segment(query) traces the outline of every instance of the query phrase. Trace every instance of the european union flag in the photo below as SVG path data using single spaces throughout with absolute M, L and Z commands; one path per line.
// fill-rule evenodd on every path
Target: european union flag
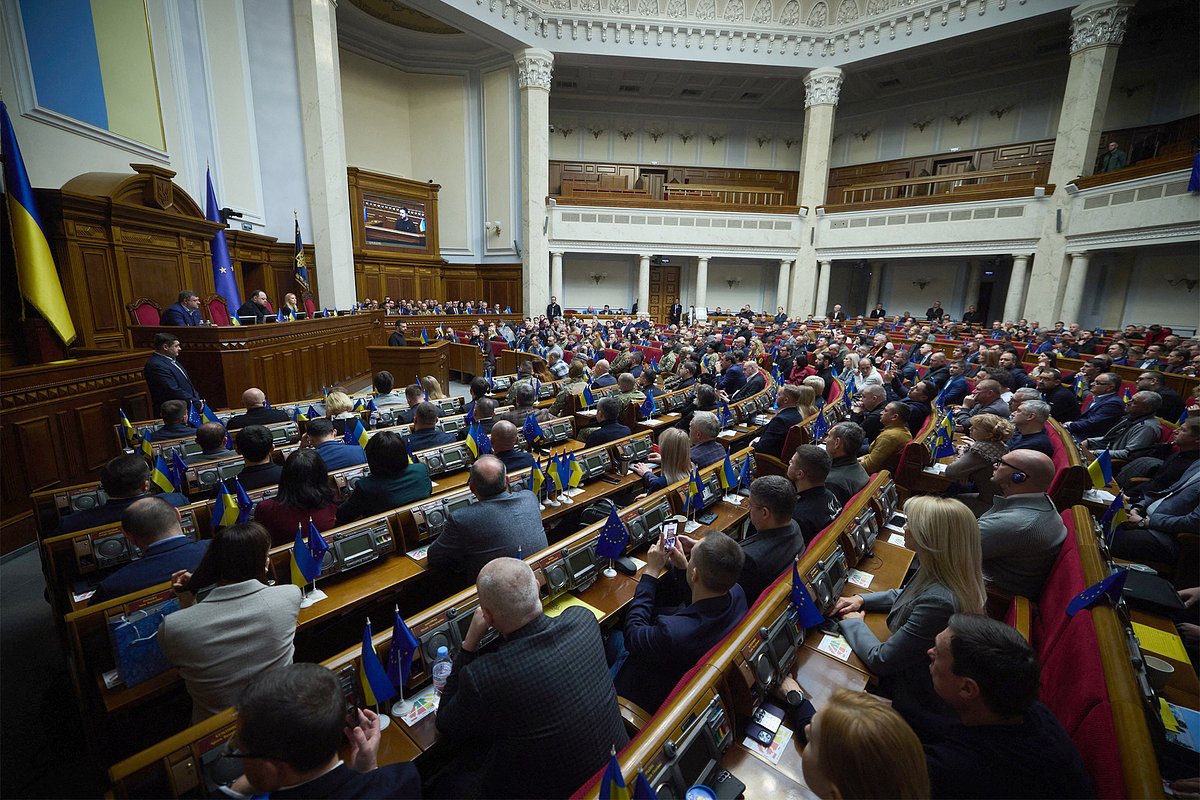
M 941 422 L 935 435 L 934 444 L 933 458 L 938 459 L 955 455 L 955 450 L 953 442 L 953 413 L 948 410 Z
M 419 646 L 419 642 L 403 620 L 396 605 L 391 644 L 389 650 L 387 669 L 388 678 L 394 686 L 402 690 L 407 683 L 410 674 L 413 657 Z
M 527 445 L 531 447 L 540 439 L 544 438 L 544 432 L 534 414 L 528 414 L 524 423 L 522 429 Z
M 800 578 L 797 567 L 798 561 L 793 561 L 792 588 L 790 598 L 797 611 L 799 624 L 806 630 L 822 623 L 825 618 L 817 607 L 803 582 Z
M 214 236 L 210 244 L 212 267 L 213 267 L 215 292 L 224 299 L 231 315 L 242 305 L 242 301 L 232 266 L 225 235 L 226 223 L 220 211 L 221 206 L 217 201 L 211 178 L 211 169 L 206 174 L 206 212 L 205 216 L 208 221 L 217 223 L 221 226 Z
M 748 454 L 743 461 L 742 467 L 738 479 L 738 488 L 748 488 L 753 480 L 752 471 L 752 459 Z
M 464 422 L 470 427 L 475 421 L 475 408 L 472 403 L 472 407 L 469 409 L 464 418 Z
M 472 453 L 474 458 L 493 452 L 489 437 L 481 423 L 472 423 L 468 429 L 468 433 L 466 443 Z
M 829 427 L 823 407 L 817 414 L 812 424 L 811 432 L 813 442 L 823 440 L 828 432 Z
M 200 411 L 194 403 L 189 403 L 187 421 L 188 425 L 194 428 L 198 428 L 203 422 Z
M 374 647 L 370 621 L 368 617 L 364 628 L 361 655 L 361 671 L 360 676 L 363 693 L 364 704 L 371 706 L 378 705 L 386 702 L 398 694 L 382 664 Z
M 652 392 L 648 392 L 645 399 L 639 408 L 639 413 L 646 418 L 652 418 L 655 406 L 653 393 Z
M 307 411 L 307 417 L 309 420 L 314 419 L 322 415 L 317 412 L 314 406 L 310 404 Z
M 723 402 L 719 414 L 719 424 L 722 429 L 726 428 L 732 423 L 732 414 L 728 402 Z
M 621 556 L 629 537 L 628 530 L 619 517 L 615 504 L 610 509 L 610 514 L 608 519 L 602 527 L 597 542 L 597 553 L 601 558 L 615 559 Z
M 177 487 L 182 487 L 186 486 L 186 476 L 188 469 L 186 462 L 184 461 L 177 450 L 172 452 L 172 462 L 170 466 L 170 470 L 171 482 Z
M 234 482 L 236 501 L 239 511 L 237 521 L 240 524 L 250 521 L 255 505 L 248 495 L 238 479 L 235 477 Z
M 1073 599 L 1069 604 L 1066 610 L 1067 615 L 1072 617 L 1081 610 L 1090 607 L 1102 598 L 1107 598 L 1114 603 L 1119 600 L 1123 589 L 1128 571 L 1123 569 L 1117 571 L 1095 584 L 1087 588 Z
M 346 444 L 355 444 L 365 448 L 368 437 L 360 419 L 354 418 L 352 426 L 348 420 L 346 427 L 346 432 L 344 436 L 344 440 Z

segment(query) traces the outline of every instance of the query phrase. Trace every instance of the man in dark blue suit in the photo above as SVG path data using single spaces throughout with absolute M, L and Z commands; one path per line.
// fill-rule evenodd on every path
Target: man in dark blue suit
M 149 496 L 138 499 L 126 508 L 121 518 L 122 528 L 128 540 L 141 551 L 142 557 L 123 566 L 104 579 L 91 599 L 92 604 L 99 603 L 153 586 L 171 579 L 173 574 L 179 571 L 194 571 L 205 553 L 209 544 L 207 540 L 193 541 L 182 532 L 180 515 L 176 507 L 160 497 Z
M 779 410 L 764 428 L 758 440 L 753 443 L 754 449 L 758 452 L 771 455 L 780 458 L 787 435 L 791 428 L 803 420 L 796 406 L 799 398 L 799 386 L 786 384 L 778 390 L 777 399 Z
M 181 400 L 170 400 L 163 403 L 160 410 L 163 426 L 154 431 L 152 439 L 156 442 L 168 439 L 189 438 L 194 437 L 197 429 L 186 423 L 188 404 Z
M 425 400 L 417 405 L 414 412 L 412 432 L 405 440 L 410 453 L 442 446 L 455 441 L 455 436 L 437 429 L 438 417 L 438 406 Z
M 329 470 L 344 468 L 366 463 L 366 454 L 362 447 L 357 444 L 347 444 L 339 438 L 332 424 L 328 419 L 320 418 L 309 421 L 306 434 L 308 441 L 322 458 Z
M 108 498 L 104 504 L 93 508 L 82 510 L 63 516 L 59 522 L 58 533 L 69 533 L 115 522 L 121 519 L 126 509 L 137 500 L 150 495 L 149 468 L 142 455 L 124 454 L 109 460 L 101 471 L 100 482 Z M 176 493 L 164 493 L 157 496 L 173 506 L 183 506 L 188 504 L 188 500 L 184 495 Z
M 647 562 L 627 616 L 624 635 L 628 656 L 621 665 L 615 679 L 616 692 L 652 714 L 657 710 L 680 678 L 698 662 L 699 658 L 733 629 L 747 613 L 747 603 L 743 589 L 738 585 L 745 559 L 741 546 L 727 535 L 713 531 L 697 542 L 681 534 L 669 553 L 664 550 L 662 539 L 652 545 L 646 556 Z M 659 578 L 669 559 L 673 567 L 665 578 Z
M 1065 426 L 1068 432 L 1077 440 L 1101 436 L 1109 431 L 1125 414 L 1124 404 L 1118 393 L 1121 383 L 1120 375 L 1110 372 L 1099 373 L 1091 383 L 1092 401 L 1086 410 L 1076 419 Z
M 346 699 L 334 673 L 318 664 L 298 663 L 262 673 L 242 691 L 237 706 L 236 748 L 247 755 L 242 764 L 252 792 L 276 798 L 358 798 L 362 797 L 421 798 L 421 779 L 414 765 L 406 761 L 378 768 L 377 759 L 381 738 L 378 715 L 368 708 L 355 709 L 355 727 L 347 727 Z M 349 740 L 348 757 L 344 762 L 337 751 L 345 735 Z
M 182 346 L 177 337 L 169 333 L 157 333 L 153 343 L 154 351 L 144 366 L 143 375 L 150 393 L 154 412 L 158 413 L 161 406 L 166 400 L 177 399 L 190 403 L 201 400 L 187 372 L 177 361 Z
M 184 290 L 179 293 L 177 302 L 166 309 L 161 316 L 160 324 L 164 326 L 198 326 L 202 324 L 202 318 L 199 310 L 200 298 L 193 290 Z
M 598 427 L 593 429 L 585 440 L 586 447 L 591 448 L 632 435 L 630 429 L 619 421 L 620 407 L 620 400 L 615 397 L 604 397 L 597 402 L 597 408 L 596 419 Z
M 516 447 L 517 441 L 517 428 L 510 422 L 502 420 L 497 422 L 492 429 L 490 437 L 494 455 L 502 461 L 509 473 L 522 469 L 532 467 L 534 463 L 534 457 L 529 453 Z

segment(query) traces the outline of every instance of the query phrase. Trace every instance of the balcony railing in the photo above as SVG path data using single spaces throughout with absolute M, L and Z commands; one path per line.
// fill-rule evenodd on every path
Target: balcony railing
M 953 202 L 953 198 L 944 196 L 962 192 L 972 192 L 982 187 L 994 184 L 1017 183 L 1031 187 L 1045 182 L 1048 171 L 1047 165 L 1040 164 L 982 171 L 951 173 L 934 176 L 908 178 L 851 185 L 842 190 L 842 204 L 862 207 L 867 203 L 925 197 L 940 197 L 936 202 Z

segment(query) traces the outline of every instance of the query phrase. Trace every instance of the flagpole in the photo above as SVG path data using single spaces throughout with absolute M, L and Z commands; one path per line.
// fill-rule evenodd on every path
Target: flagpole
M 377 702 L 375 705 L 375 709 L 379 722 L 381 732 L 387 729 L 391 723 L 391 720 L 389 716 L 381 711 L 381 705 Z
M 320 565 L 318 562 L 317 567 L 317 572 L 312 581 L 312 591 L 306 597 L 305 601 L 302 602 L 302 607 L 306 607 L 304 603 L 311 605 L 327 598 L 327 594 L 317 588 L 317 580 L 320 570 Z M 314 524 L 312 518 L 310 515 L 310 532 Z M 311 543 L 309 546 L 311 556 Z
M 601 572 L 605 577 L 611 579 L 616 577 L 617 573 L 613 565 L 614 563 L 613 559 L 609 558 L 608 561 L 608 566 Z

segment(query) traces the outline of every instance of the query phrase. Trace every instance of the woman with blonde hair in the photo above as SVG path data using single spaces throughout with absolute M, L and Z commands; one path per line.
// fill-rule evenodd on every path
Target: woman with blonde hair
M 980 512 L 991 507 L 995 487 L 991 481 L 994 462 L 1008 452 L 1006 443 L 1016 430 L 1012 423 L 996 415 L 984 413 L 970 418 L 970 434 L 958 448 L 958 458 L 946 467 L 945 476 L 961 484 L 972 483 L 979 495 L 974 507 Z
M 356 415 L 353 410 L 354 402 L 346 393 L 340 390 L 335 390 L 328 393 L 325 400 L 325 405 L 326 415 L 330 420 L 339 419 L 346 419 Z
M 798 394 L 796 407 L 802 419 L 806 419 L 816 414 L 818 410 L 815 404 L 817 394 L 813 386 L 806 382 L 796 387 Z
M 423 376 L 421 380 L 422 387 L 426 394 L 429 401 L 434 402 L 441 400 L 448 399 L 448 397 L 442 389 L 441 385 L 437 378 L 433 376 Z
M 807 744 L 802 754 L 803 772 L 806 784 L 819 798 L 841 798 L 845 800 L 864 800 L 868 798 L 895 798 L 913 800 L 930 797 L 931 791 L 924 750 L 916 734 L 896 711 L 884 702 L 866 693 L 837 688 L 806 728 Z
M 869 670 L 880 678 L 880 690 L 896 702 L 911 702 L 934 708 L 940 703 L 933 691 L 927 656 L 937 634 L 944 629 L 953 613 L 982 613 L 986 601 L 978 524 L 972 511 L 958 500 L 929 496 L 914 496 L 903 507 L 908 520 L 904 530 L 905 546 L 916 553 L 920 566 L 903 590 L 895 589 L 839 598 L 831 615 L 840 618 L 840 631 Z M 887 612 L 887 626 L 892 635 L 882 643 L 864 622 L 864 611 Z
M 661 434 L 658 441 L 659 447 L 658 461 L 661 468 L 660 474 L 655 473 L 653 464 L 639 463 L 632 466 L 633 471 L 641 476 L 647 493 L 657 491 L 677 482 L 687 480 L 691 470 L 689 434 L 676 428 L 669 428 Z

